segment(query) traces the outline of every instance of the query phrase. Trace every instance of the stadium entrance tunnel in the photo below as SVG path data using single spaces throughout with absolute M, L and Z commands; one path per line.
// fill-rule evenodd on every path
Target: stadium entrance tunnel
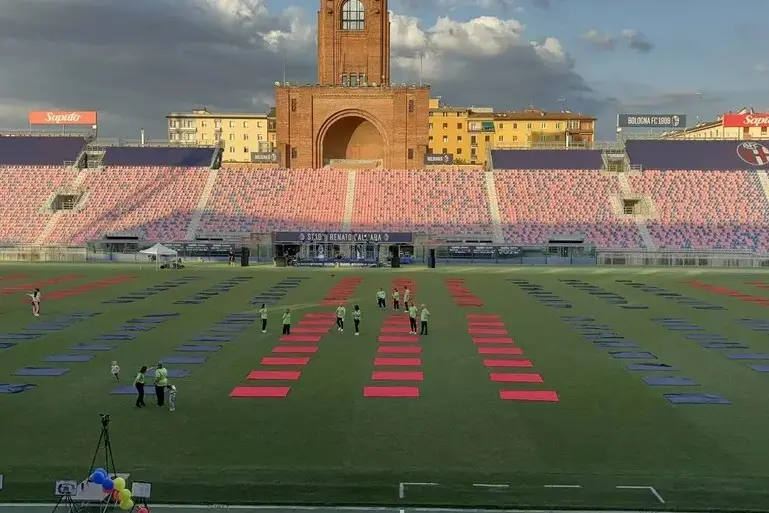
M 385 157 L 385 141 L 383 135 L 373 122 L 360 115 L 347 115 L 333 121 L 326 130 L 321 142 L 323 165 L 336 164 L 346 160 L 351 163 L 360 162 L 382 162 Z

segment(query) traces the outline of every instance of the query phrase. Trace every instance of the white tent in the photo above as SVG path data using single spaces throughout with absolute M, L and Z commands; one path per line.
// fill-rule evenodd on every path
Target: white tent
M 178 254 L 178 252 L 163 245 L 159 243 L 150 248 L 140 251 L 140 253 L 145 255 L 154 256 L 156 261 L 156 266 L 159 267 L 161 258 L 165 258 L 176 257 Z

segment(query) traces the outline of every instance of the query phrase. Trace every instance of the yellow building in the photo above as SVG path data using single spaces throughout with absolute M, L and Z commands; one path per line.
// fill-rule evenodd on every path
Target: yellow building
M 764 140 L 769 139 L 769 114 L 756 112 L 750 108 L 744 108 L 734 113 L 727 113 L 721 116 L 716 121 L 701 122 L 692 127 L 681 130 L 662 134 L 661 138 L 672 139 L 729 140 Z
M 213 145 L 221 141 L 224 145 L 223 162 L 251 163 L 251 153 L 269 153 L 275 148 L 275 118 L 263 113 L 238 113 L 210 112 L 204 108 L 188 112 L 177 112 L 168 114 L 168 139 L 171 144 Z
M 455 163 L 467 163 L 480 164 L 485 163 L 488 149 L 583 146 L 593 143 L 595 139 L 595 118 L 569 112 L 546 112 L 534 109 L 515 112 L 494 112 L 492 108 L 464 107 L 460 108 L 441 105 L 439 99 L 431 99 L 430 111 L 428 152 L 453 154 Z

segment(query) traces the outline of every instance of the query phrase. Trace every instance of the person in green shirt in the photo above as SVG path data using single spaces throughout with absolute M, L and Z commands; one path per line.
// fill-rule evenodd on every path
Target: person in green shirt
M 355 305 L 354 308 L 352 315 L 354 323 L 354 327 L 355 331 L 354 335 L 357 336 L 359 335 L 359 328 L 361 317 L 361 313 L 359 305 Z
M 393 310 L 398 311 L 399 311 L 400 307 L 400 294 L 397 288 L 396 287 L 393 291 L 392 295 L 393 305 Z
M 338 331 L 343 332 L 344 330 L 344 319 L 346 315 L 346 308 L 341 303 L 336 310 L 336 322 Z
M 386 309 L 386 295 L 385 291 L 381 288 L 380 288 L 376 295 L 378 308 L 382 309 Z
M 282 335 L 290 335 L 291 327 L 291 316 L 290 309 L 286 309 L 282 317 L 282 322 L 283 326 Z
M 418 308 L 413 304 L 409 307 L 408 312 L 410 324 L 410 330 L 409 334 L 417 335 L 417 320 Z
M 409 303 L 411 298 L 411 294 L 410 290 L 407 285 L 404 290 L 404 307 L 406 312 L 410 311 L 410 307 Z
M 430 314 L 425 304 L 422 304 L 421 307 L 420 319 L 421 323 L 421 335 L 428 335 L 428 321 Z
M 136 376 L 134 383 L 136 389 L 138 394 L 135 405 L 137 408 L 146 407 L 144 400 L 144 390 L 146 377 L 147 367 L 143 365 Z
M 259 311 L 260 316 L 262 325 L 262 333 L 266 333 L 267 321 L 268 316 L 267 313 L 266 305 L 262 304 L 261 308 Z
M 157 366 L 154 372 L 154 382 L 157 400 L 157 407 L 163 407 L 165 403 L 165 391 L 168 384 L 168 372 L 162 362 L 158 362 Z

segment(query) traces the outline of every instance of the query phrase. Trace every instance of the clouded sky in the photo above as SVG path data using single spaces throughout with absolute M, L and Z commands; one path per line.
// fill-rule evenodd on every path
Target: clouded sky
M 566 108 L 599 117 L 599 138 L 613 138 L 616 112 L 688 114 L 690 122 L 747 106 L 769 112 L 769 62 L 765 48 L 769 1 L 745 0 L 736 3 L 696 0 L 391 0 L 392 20 L 393 79 L 398 82 L 418 82 L 422 55 L 422 77 L 447 104 L 491 106 L 499 110 L 520 110 L 532 104 L 547 110 Z M 274 82 L 283 78 L 285 56 L 287 80 L 297 83 L 315 81 L 315 19 L 319 0 L 0 0 L 0 128 L 24 128 L 28 110 L 99 110 L 103 136 L 136 138 L 141 127 L 152 137 L 166 137 L 165 114 L 206 105 L 209 109 L 265 112 L 272 104 Z

